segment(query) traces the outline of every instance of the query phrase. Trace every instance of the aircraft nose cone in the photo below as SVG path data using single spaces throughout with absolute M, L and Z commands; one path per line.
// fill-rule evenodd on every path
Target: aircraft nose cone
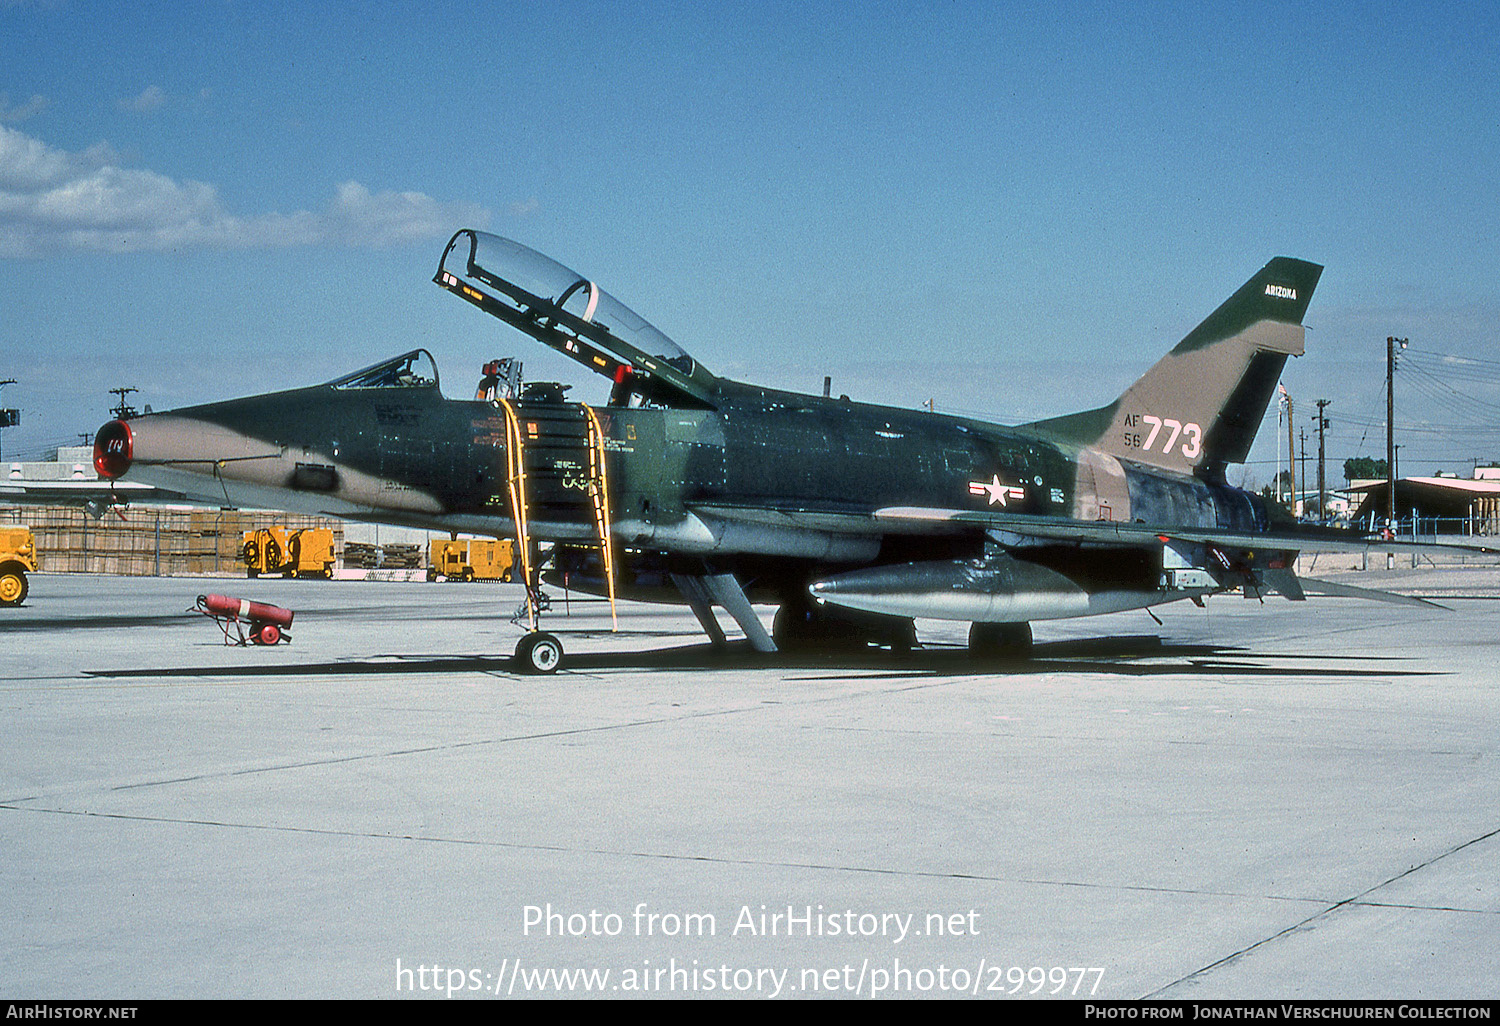
M 132 431 L 126 421 L 114 420 L 101 427 L 95 436 L 93 459 L 95 469 L 101 477 L 111 480 L 118 479 L 126 473 L 131 465 L 134 453 L 134 440 Z

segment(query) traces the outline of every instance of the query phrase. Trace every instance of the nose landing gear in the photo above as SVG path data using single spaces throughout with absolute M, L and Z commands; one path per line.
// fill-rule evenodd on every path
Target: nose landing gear
M 546 632 L 534 631 L 523 636 L 517 646 L 514 657 L 520 672 L 530 674 L 551 674 L 556 672 L 562 660 L 563 648 L 558 638 Z

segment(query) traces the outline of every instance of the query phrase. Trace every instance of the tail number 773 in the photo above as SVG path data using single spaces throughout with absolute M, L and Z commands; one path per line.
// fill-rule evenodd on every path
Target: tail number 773
M 1140 433 L 1127 430 L 1124 436 L 1124 442 L 1127 447 L 1170 453 L 1176 447 L 1187 460 L 1195 459 L 1201 454 L 1203 433 L 1199 423 L 1185 423 L 1169 418 L 1162 418 L 1148 414 L 1133 414 L 1126 417 L 1126 428 L 1135 428 L 1143 425 L 1148 429 L 1143 437 Z

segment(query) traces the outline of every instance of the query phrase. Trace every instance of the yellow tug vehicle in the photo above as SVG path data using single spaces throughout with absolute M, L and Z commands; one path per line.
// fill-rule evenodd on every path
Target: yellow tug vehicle
M 33 535 L 28 527 L 0 527 L 0 606 L 8 607 L 20 605 L 26 598 L 29 588 L 27 574 L 37 572 L 39 568 Z

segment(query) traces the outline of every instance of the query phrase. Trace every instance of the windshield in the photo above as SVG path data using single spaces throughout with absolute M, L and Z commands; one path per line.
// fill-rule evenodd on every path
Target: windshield
M 639 315 L 581 275 L 548 257 L 512 240 L 482 232 L 473 232 L 475 243 L 469 267 L 470 273 L 486 283 L 497 287 L 504 282 L 558 305 L 582 320 L 602 326 L 613 335 L 647 355 L 659 358 L 690 374 L 692 359 L 683 349 Z
M 424 349 L 418 349 L 353 373 L 328 383 L 333 387 L 340 389 L 369 389 L 434 388 L 438 387 L 438 377 L 433 357 Z

